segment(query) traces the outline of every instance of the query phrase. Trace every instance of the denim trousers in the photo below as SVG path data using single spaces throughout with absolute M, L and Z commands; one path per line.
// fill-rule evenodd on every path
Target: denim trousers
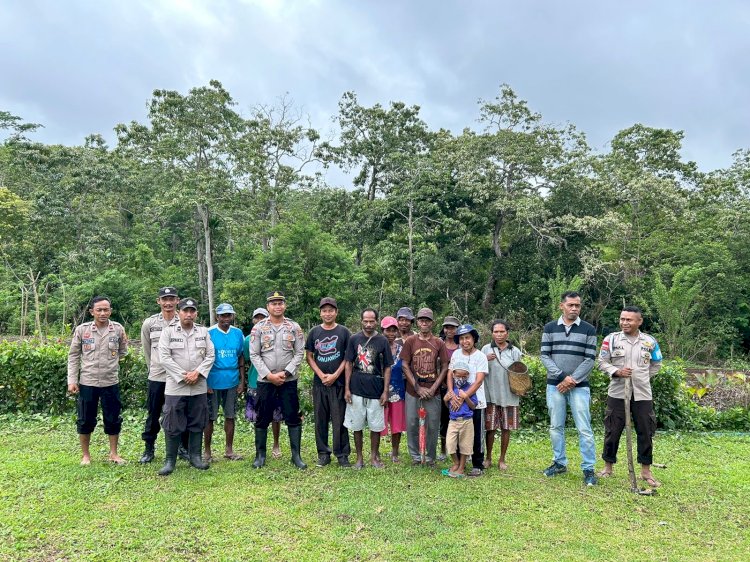
M 579 446 L 582 458 L 581 466 L 582 470 L 593 470 L 595 462 L 595 445 L 593 433 L 591 426 L 590 401 L 590 387 L 576 387 L 565 393 L 560 393 L 555 385 L 547 384 L 546 399 L 550 417 L 550 435 L 553 451 L 553 461 L 567 467 L 565 432 L 564 433 L 568 404 L 579 436 Z

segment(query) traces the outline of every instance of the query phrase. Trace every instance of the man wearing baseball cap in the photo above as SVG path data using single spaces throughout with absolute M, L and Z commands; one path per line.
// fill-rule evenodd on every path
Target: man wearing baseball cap
M 300 455 L 302 429 L 299 404 L 298 388 L 299 368 L 304 352 L 304 335 L 299 325 L 284 316 L 286 308 L 286 299 L 283 293 L 277 290 L 267 294 L 267 306 L 270 316 L 254 326 L 251 332 L 250 357 L 258 372 L 258 414 L 255 424 L 256 458 L 253 464 L 254 468 L 260 468 L 265 465 L 268 426 L 272 420 L 274 408 L 277 400 L 281 402 L 283 417 L 288 429 L 291 453 L 291 462 L 299 469 L 307 468 Z
M 156 301 L 160 308 L 160 312 L 149 317 L 143 322 L 141 330 L 141 338 L 142 350 L 148 371 L 148 389 L 146 405 L 147 416 L 142 438 L 145 443 L 144 452 L 139 462 L 146 463 L 153 461 L 155 454 L 155 444 L 160 428 L 159 420 L 164 403 L 164 394 L 166 382 L 166 371 L 161 365 L 159 359 L 158 345 L 162 330 L 167 326 L 177 322 L 176 306 L 179 299 L 177 288 L 170 286 L 159 288 Z
M 201 454 L 202 437 L 208 418 L 207 387 L 207 378 L 215 359 L 215 350 L 207 329 L 195 322 L 197 314 L 197 302 L 191 298 L 184 298 L 178 302 L 178 315 L 179 321 L 164 328 L 161 334 L 158 347 L 161 364 L 166 371 L 165 401 L 161 423 L 166 437 L 166 455 L 165 464 L 158 474 L 164 476 L 171 474 L 175 468 L 177 452 L 180 442 L 180 436 L 185 430 L 189 431 L 188 451 L 190 464 L 195 468 L 205 470 L 210 466 L 203 462 Z
M 427 440 L 426 461 L 428 465 L 434 465 L 437 455 L 436 451 L 440 429 L 441 402 L 440 387 L 446 377 L 450 359 L 444 342 L 432 333 L 434 321 L 433 311 L 428 308 L 421 308 L 417 314 L 418 334 L 410 336 L 405 342 L 401 351 L 402 366 L 406 381 L 406 393 L 407 445 L 414 464 L 421 463 L 418 438 L 419 424 L 418 409 L 423 406 L 427 412 Z
M 315 424 L 315 433 L 318 456 L 317 466 L 321 467 L 331 463 L 331 453 L 335 455 L 341 468 L 350 466 L 349 455 L 351 451 L 348 432 L 344 425 L 344 416 L 346 409 L 344 375 L 345 366 L 344 357 L 351 333 L 347 328 L 336 323 L 338 311 L 337 301 L 331 297 L 323 297 L 320 302 L 319 307 L 322 323 L 311 330 L 306 341 L 306 359 L 315 376 L 312 389 Z M 328 444 L 328 432 L 329 422 L 332 426 L 333 442 L 333 451 Z
M 207 379 L 208 389 L 209 420 L 204 433 L 205 457 L 208 462 L 213 461 L 211 448 L 214 422 L 218 417 L 219 405 L 224 413 L 225 449 L 224 458 L 231 460 L 241 460 L 242 457 L 233 451 L 233 442 L 235 427 L 235 417 L 237 397 L 244 389 L 244 382 L 241 377 L 244 367 L 243 347 L 244 337 L 240 329 L 232 325 L 235 318 L 235 311 L 231 304 L 223 303 L 216 308 L 217 324 L 209 328 L 208 332 L 215 349 L 216 359 Z
M 396 315 L 399 333 L 399 336 L 396 341 L 402 345 L 410 335 L 414 335 L 412 330 L 415 318 L 411 308 L 407 307 L 400 307 Z

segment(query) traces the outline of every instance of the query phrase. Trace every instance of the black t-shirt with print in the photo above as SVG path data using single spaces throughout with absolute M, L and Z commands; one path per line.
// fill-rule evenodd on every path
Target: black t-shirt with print
M 352 374 L 350 382 L 350 391 L 354 394 L 365 398 L 378 399 L 382 395 L 384 388 L 383 372 L 385 368 L 392 365 L 393 359 L 388 341 L 382 334 L 376 334 L 369 338 L 362 331 L 350 337 L 345 358 L 352 363 Z
M 326 374 L 332 374 L 337 370 L 343 361 L 351 333 L 347 328 L 338 324 L 332 329 L 328 330 L 319 325 L 313 328 L 308 334 L 305 349 L 313 354 L 313 358 L 322 372 Z M 345 377 L 342 372 L 332 386 L 344 386 Z M 314 386 L 323 386 L 322 382 L 318 376 L 314 374 Z

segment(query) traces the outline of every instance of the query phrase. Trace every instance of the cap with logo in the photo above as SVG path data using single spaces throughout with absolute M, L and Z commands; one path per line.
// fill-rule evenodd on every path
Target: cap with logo
M 267 303 L 272 301 L 279 300 L 285 302 L 286 300 L 285 296 L 283 292 L 276 290 L 278 291 L 274 291 L 267 293 Z
M 227 303 L 222 303 L 216 308 L 216 312 L 218 315 L 227 314 L 235 314 L 235 311 L 232 305 Z
M 178 297 L 178 292 L 176 288 L 168 286 L 166 287 L 159 288 L 158 295 L 161 299 L 161 297 L 169 296 Z
M 197 303 L 195 299 L 189 298 L 184 298 L 179 301 L 178 306 L 178 310 L 182 310 L 187 308 L 191 308 L 197 311 Z
M 417 319 L 423 318 L 431 320 L 435 320 L 434 319 L 433 311 L 429 308 L 425 307 L 420 309 L 417 314 Z
M 320 300 L 319 308 L 321 308 L 326 305 L 329 305 L 337 309 L 338 309 L 337 300 L 331 297 L 325 297 Z

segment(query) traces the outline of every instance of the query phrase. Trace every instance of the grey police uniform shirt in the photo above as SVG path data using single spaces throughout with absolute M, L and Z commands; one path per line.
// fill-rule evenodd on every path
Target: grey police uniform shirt
M 97 387 L 105 387 L 114 385 L 119 382 L 119 359 L 127 353 L 127 337 L 122 325 L 110 320 L 105 328 L 101 329 L 92 321 L 79 325 L 74 331 L 68 355 L 68 384 L 78 384 Z
M 158 347 L 161 334 L 164 328 L 168 326 L 179 322 L 177 315 L 174 316 L 171 321 L 167 321 L 161 312 L 148 317 L 143 323 L 141 331 L 141 339 L 142 349 L 148 368 L 148 380 L 153 381 L 162 382 L 166 382 L 166 370 L 161 366 Z
M 275 326 L 270 319 L 264 319 L 253 327 L 250 337 L 250 358 L 258 373 L 258 381 L 262 383 L 269 383 L 266 378 L 270 373 L 286 371 L 292 375 L 285 380 L 290 381 L 297 380 L 299 376 L 298 370 L 303 358 L 305 341 L 301 327 L 295 322 L 285 317 L 283 321 L 279 326 Z
M 652 400 L 652 394 L 650 380 L 660 369 L 662 365 L 662 355 L 657 341 L 651 336 L 641 331 L 632 341 L 621 331 L 612 333 L 604 338 L 597 360 L 598 367 L 610 376 L 611 380 L 608 389 L 608 395 L 613 398 L 624 399 L 625 395 L 625 377 L 619 377 L 614 374 L 621 368 L 632 368 L 631 378 L 633 391 L 633 400 L 638 401 L 645 401 Z
M 192 396 L 207 393 L 207 380 L 208 374 L 214 362 L 215 354 L 214 346 L 205 327 L 195 324 L 190 333 L 186 332 L 179 322 L 168 326 L 162 330 L 159 342 L 159 350 L 160 362 L 166 373 L 165 395 L 176 396 Z M 198 370 L 200 374 L 196 383 L 192 385 L 186 383 L 184 379 L 185 372 Z

